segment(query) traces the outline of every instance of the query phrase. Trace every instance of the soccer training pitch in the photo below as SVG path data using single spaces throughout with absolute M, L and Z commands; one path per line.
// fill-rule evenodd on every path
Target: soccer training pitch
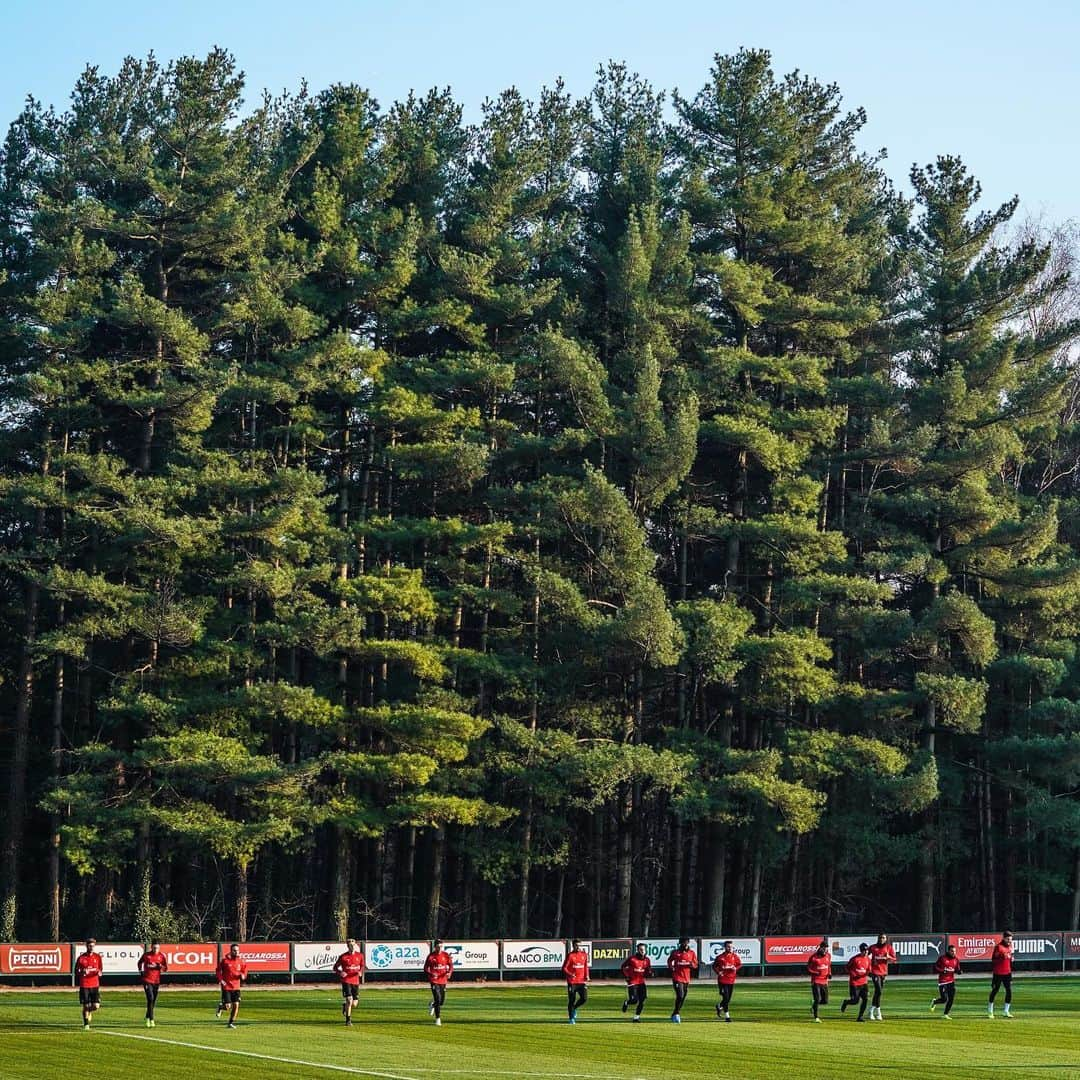
M 789 982 L 745 983 L 736 988 L 731 1025 L 716 1021 L 714 985 L 694 984 L 679 1027 L 669 1022 L 671 991 L 665 983 L 652 984 L 643 1023 L 635 1024 L 619 1010 L 624 994 L 617 984 L 595 984 L 575 1026 L 566 1024 L 564 991 L 557 987 L 450 988 L 440 1028 L 429 1019 L 427 989 L 363 990 L 352 1029 L 343 1024 L 336 990 L 246 991 L 237 1031 L 214 1019 L 217 991 L 162 991 L 154 1030 L 143 1026 L 143 994 L 107 989 L 91 1030 L 82 1031 L 76 992 L 0 994 L 0 1075 L 6 1080 L 55 1080 L 59 1076 L 92 1076 L 99 1080 L 142 1080 L 156 1076 L 187 1080 L 208 1076 L 242 1080 L 347 1076 L 423 1080 L 507 1080 L 664 1080 L 688 1077 L 764 1078 L 782 1080 L 876 1073 L 896 1077 L 1080 1078 L 1080 978 L 1017 978 L 1014 989 L 1014 1020 L 985 1017 L 987 978 L 961 979 L 952 1022 L 928 1010 L 935 986 L 931 981 L 889 981 L 882 1005 L 885 1021 L 856 1023 L 853 1014 L 839 1015 L 844 983 L 835 980 L 821 1024 L 811 1024 L 808 986 Z

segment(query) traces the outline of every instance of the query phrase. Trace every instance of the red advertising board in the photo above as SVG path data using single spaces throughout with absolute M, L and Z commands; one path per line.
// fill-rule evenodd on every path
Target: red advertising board
M 161 950 L 166 956 L 169 975 L 184 974 L 215 974 L 218 960 L 218 947 L 216 943 L 180 943 L 176 944 L 161 944 Z
M 798 964 L 805 965 L 811 954 L 815 952 L 823 940 L 821 934 L 816 936 L 780 937 L 765 937 L 764 963 L 769 964 Z
M 1080 956 L 1080 933 L 1065 933 L 1065 954 L 1070 957 L 1075 957 Z
M 1013 933 L 1013 960 L 1018 961 L 1054 960 L 1061 958 L 1062 935 L 1056 932 L 1037 932 L 1026 931 Z M 995 945 L 1001 940 L 1000 932 L 971 932 L 948 935 L 948 943 L 956 947 L 957 957 L 962 961 L 990 961 Z
M 66 974 L 71 972 L 71 945 L 66 943 L 52 943 L 50 944 L 0 944 L 0 974 L 11 975 L 29 975 Z
M 238 944 L 240 956 L 244 959 L 250 972 L 288 972 L 290 968 L 290 945 L 286 942 L 250 942 Z

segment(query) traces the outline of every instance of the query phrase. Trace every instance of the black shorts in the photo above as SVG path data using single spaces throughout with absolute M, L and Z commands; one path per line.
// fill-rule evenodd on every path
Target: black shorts
M 85 1006 L 96 1005 L 100 1005 L 100 986 L 93 988 L 79 988 L 79 1000 L 81 1005 Z
M 232 990 L 222 989 L 222 1001 L 228 1004 L 236 1004 L 241 1002 L 241 990 Z
M 354 1001 L 358 1000 L 359 988 L 358 984 L 353 984 L 341 983 L 341 989 L 342 995 L 345 1000 L 350 998 Z

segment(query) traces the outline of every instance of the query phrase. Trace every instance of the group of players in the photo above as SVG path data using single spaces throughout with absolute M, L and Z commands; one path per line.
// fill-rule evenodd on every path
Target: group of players
M 858 1005 L 857 1021 L 873 1020 L 882 1021 L 881 1000 L 890 965 L 898 963 L 896 953 L 886 934 L 881 933 L 875 944 L 861 944 L 858 952 L 846 962 L 849 996 L 840 1002 L 840 1013 Z M 228 1012 L 227 1026 L 234 1030 L 241 1002 L 241 988 L 249 970 L 235 943 L 217 965 L 216 976 L 222 993 L 215 1016 Z M 92 937 L 76 960 L 75 969 L 84 1029 L 89 1030 L 93 1014 L 99 1009 L 102 958 Z M 578 1011 L 588 1000 L 590 958 L 577 939 L 571 942 L 561 969 L 567 984 L 567 1015 L 569 1024 L 576 1024 Z M 670 1021 L 681 1024 L 681 1012 L 700 961 L 688 938 L 681 938 L 665 962 L 675 995 Z M 366 962 L 357 941 L 349 938 L 346 951 L 338 957 L 332 970 L 340 977 L 344 1023 L 351 1027 Z M 620 965 L 627 989 L 621 1012 L 634 1008 L 632 1020 L 639 1023 L 648 995 L 647 980 L 653 976 L 653 968 L 644 943 Z M 447 986 L 453 973 L 453 959 L 438 939 L 434 941 L 422 967 L 432 993 L 428 1011 L 436 1026 L 441 1026 Z M 1004 1016 L 1011 1019 L 1013 935 L 1005 930 L 992 952 L 992 982 L 986 1014 L 992 1019 L 998 990 L 1004 990 Z M 137 964 L 146 998 L 146 1027 L 155 1027 L 155 1008 L 163 974 L 168 973 L 167 959 L 157 942 L 148 944 Z M 742 961 L 728 940 L 712 964 L 718 987 L 717 1018 L 730 1023 L 732 998 Z M 821 1023 L 820 1007 L 829 1003 L 829 986 L 832 976 L 832 958 L 825 938 L 810 957 L 806 969 L 810 979 L 812 1021 Z M 934 964 L 939 990 L 929 1009 L 944 1006 L 942 1015 L 950 1021 L 961 964 L 952 945 Z

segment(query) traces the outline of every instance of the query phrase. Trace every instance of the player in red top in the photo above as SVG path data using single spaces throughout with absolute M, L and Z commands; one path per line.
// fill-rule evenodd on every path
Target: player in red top
M 430 952 L 425 961 L 423 970 L 427 976 L 432 995 L 432 1001 L 429 1007 L 429 1015 L 434 1016 L 435 1026 L 441 1026 L 441 1011 L 445 1002 L 446 986 L 453 970 L 453 962 L 451 956 L 443 948 L 442 942 L 437 939 L 432 941 Z
M 1003 1016 L 1011 1019 L 1011 993 L 1013 948 L 1013 937 L 1011 931 L 1006 930 L 994 948 L 991 959 L 992 969 L 992 985 L 988 1000 L 987 1011 L 989 1017 L 994 1018 L 994 1001 L 999 989 L 1005 987 Z
M 352 1026 L 351 1014 L 358 999 L 360 980 L 365 968 L 365 960 L 356 940 L 349 938 L 347 942 L 348 949 L 340 955 L 335 963 L 333 970 L 339 974 L 343 999 L 342 1009 L 346 1026 Z
M 873 986 L 873 997 L 871 1002 L 870 1019 L 879 1021 L 883 1020 L 880 1005 L 882 992 L 890 963 L 895 964 L 897 960 L 895 951 L 886 934 L 880 933 L 876 944 L 872 945 L 869 950 L 871 959 L 870 979 Z
M 670 1022 L 681 1023 L 681 1009 L 687 995 L 692 975 L 699 967 L 698 958 L 695 951 L 691 949 L 689 939 L 680 938 L 676 949 L 668 956 L 667 965 L 671 975 L 675 998 Z
M 222 990 L 222 1004 L 218 1005 L 217 1016 L 221 1014 L 225 1005 L 229 1007 L 228 1028 L 235 1029 L 241 998 L 241 982 L 247 978 L 248 971 L 246 963 L 240 955 L 238 945 L 233 943 L 228 954 L 219 961 L 216 974 Z
M 868 996 L 868 989 L 867 985 L 872 963 L 869 951 L 869 947 L 865 942 L 859 945 L 859 952 L 849 959 L 846 966 L 849 980 L 849 997 L 840 1003 L 840 1010 L 843 1014 L 849 1005 L 859 1004 L 857 1022 L 864 1022 Z
M 738 972 L 742 965 L 742 960 L 734 950 L 732 941 L 728 940 L 723 943 L 723 949 L 713 961 L 713 969 L 717 976 L 720 999 L 716 1006 L 717 1017 L 722 1018 L 727 1022 L 731 1023 L 730 1010 L 730 1004 Z
M 943 1014 L 946 1019 L 951 1019 L 950 1013 L 952 1008 L 955 996 L 955 977 L 962 972 L 960 963 L 957 957 L 955 946 L 949 945 L 944 955 L 938 957 L 933 967 L 938 977 L 938 996 L 931 1002 L 930 1011 L 934 1011 L 937 1005 L 941 1004 L 945 1006 Z
M 622 964 L 620 970 L 627 983 L 626 997 L 621 1009 L 625 1014 L 632 1003 L 636 1006 L 633 1018 L 634 1022 L 639 1022 L 647 996 L 646 979 L 652 975 L 652 965 L 647 953 L 647 946 L 643 942 L 638 944 L 635 953 L 627 957 Z
M 587 990 L 589 978 L 589 956 L 582 948 L 579 939 L 573 939 L 561 969 L 567 984 L 567 1001 L 568 1021 L 571 1025 L 576 1023 L 577 1009 L 587 1001 Z
M 83 1029 L 87 1031 L 90 1027 L 92 1013 L 100 1009 L 100 980 L 103 964 L 101 955 L 95 952 L 96 939 L 90 938 L 85 941 L 85 950 L 76 960 L 75 973 L 80 1003 L 82 1009 Z
M 153 941 L 144 946 L 144 951 L 138 962 L 138 969 L 140 973 L 147 1004 L 145 1020 L 147 1028 L 155 1027 L 154 1013 L 162 976 L 168 969 L 167 959 L 160 949 L 160 943 Z
M 819 1006 L 828 1004 L 828 985 L 831 974 L 831 957 L 828 951 L 828 945 L 826 941 L 822 941 L 809 959 L 807 965 L 807 970 L 810 976 L 812 993 L 812 1016 L 814 1022 L 820 1023 Z

